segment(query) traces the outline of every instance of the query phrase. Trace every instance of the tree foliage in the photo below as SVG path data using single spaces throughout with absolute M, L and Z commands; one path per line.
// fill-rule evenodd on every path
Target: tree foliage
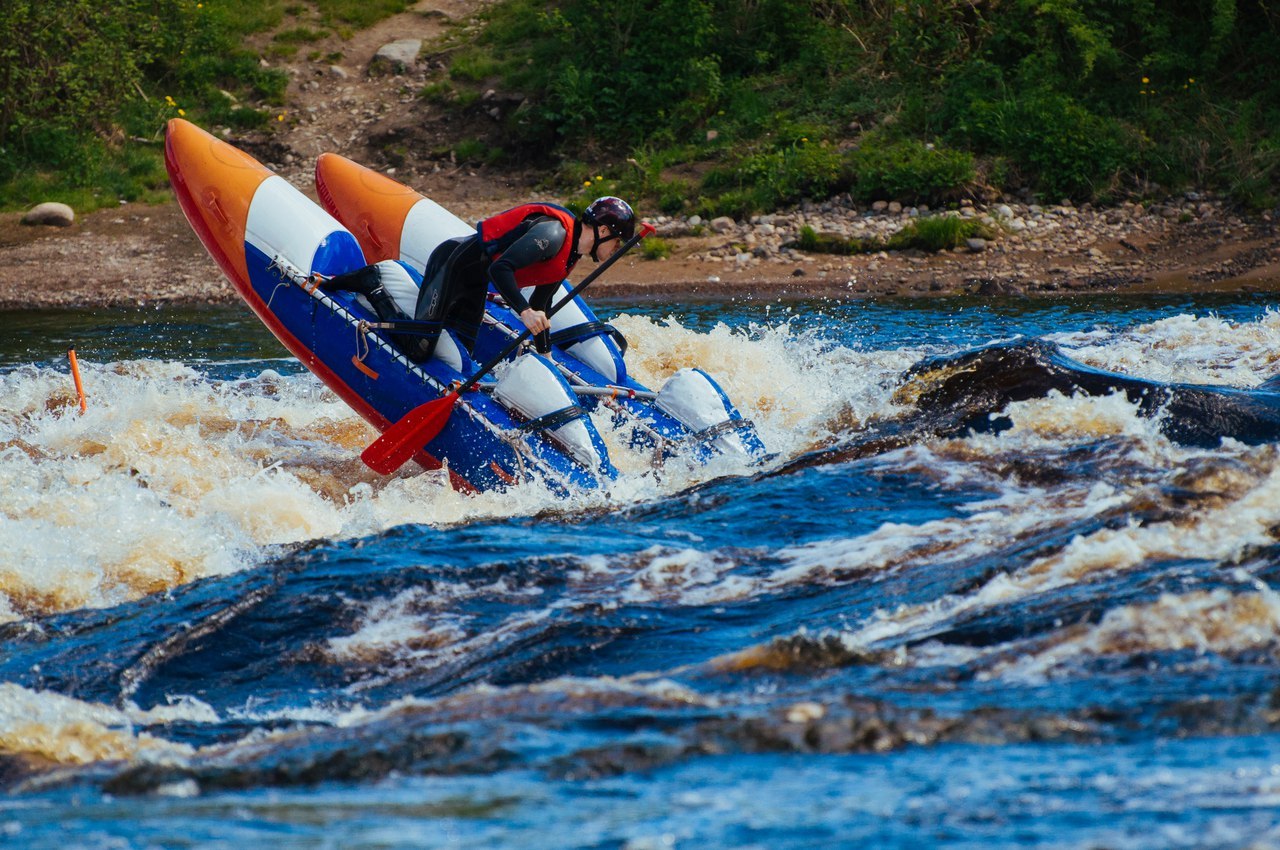
M 143 79 L 143 71 L 165 47 L 165 33 L 152 24 L 157 5 L 162 13 L 181 14 L 181 6 L 173 0 L 154 2 L 130 0 L 109 5 L 82 0 L 9 0 L 0 14 L 0 145 L 27 146 L 32 138 L 54 131 L 108 132 L 120 103 L 130 98 Z
M 231 0 L 203 3 L 190 0 L 119 0 L 110 4 L 83 0 L 6 0 L 0 7 L 0 166 L 1 202 L 29 203 L 52 186 L 55 195 L 83 189 L 129 198 L 164 182 L 157 151 L 138 150 L 135 139 L 159 139 L 164 120 L 186 107 L 234 125 L 263 121 L 260 111 L 236 105 L 232 91 L 264 103 L 283 96 L 284 76 L 261 69 L 256 57 L 239 44 L 243 32 L 279 17 L 278 4 Z
M 942 178 L 1015 182 L 1053 197 L 1102 198 L 1158 183 L 1170 188 L 1192 181 L 1240 191 L 1253 203 L 1269 202 L 1276 190 L 1271 159 L 1280 112 L 1280 15 L 1268 3 L 1214 0 L 652 0 L 616 5 L 596 0 L 557 0 L 530 26 L 501 30 L 505 12 L 531 0 L 507 0 L 490 13 L 492 44 L 520 70 L 530 54 L 537 72 L 513 75 L 536 104 L 510 129 L 545 150 L 550 143 L 569 156 L 573 147 L 695 146 L 695 155 L 725 160 L 711 177 L 724 190 L 742 193 L 748 180 L 778 185 L 778 199 L 803 191 L 845 190 L 885 193 L 895 185 L 928 187 Z M 797 126 L 848 155 L 834 171 L 825 161 L 806 177 L 794 148 Z M 912 163 L 933 171 L 918 180 L 905 179 Z M 865 165 L 880 176 L 850 173 Z M 920 157 L 925 146 L 946 156 Z M 725 179 L 725 171 L 737 168 L 740 180 Z M 872 142 L 883 150 L 854 153 Z
M 488 148 L 555 164 L 570 177 L 578 160 L 608 156 L 637 164 L 616 179 L 659 200 L 663 209 L 743 210 L 832 193 L 946 199 L 962 192 L 1030 190 L 1051 198 L 1101 199 L 1194 186 L 1226 190 L 1252 206 L 1275 204 L 1280 192 L 1280 13 L 1258 0 L 641 0 L 500 0 L 483 8 L 485 26 L 475 43 L 455 52 L 454 84 L 475 90 L 454 100 L 460 109 L 476 103 L 496 78 L 529 97 Z M 121 0 L 110 5 L 78 0 L 7 0 L 0 4 L 0 188 L 33 174 L 57 173 L 65 185 L 109 184 L 106 162 L 126 175 L 142 172 L 146 160 L 126 140 L 157 138 L 164 119 L 185 106 L 206 122 L 244 128 L 264 122 L 263 107 L 283 98 L 284 75 L 263 69 L 243 44 L 245 34 L 278 25 L 284 0 Z M 319 21 L 360 23 L 405 7 L 405 0 L 315 0 Z M 0 192 L 0 204 L 25 194 Z

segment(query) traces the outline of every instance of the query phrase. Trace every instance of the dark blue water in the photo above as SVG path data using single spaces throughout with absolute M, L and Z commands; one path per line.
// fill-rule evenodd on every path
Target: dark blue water
M 1275 734 L 1280 638 L 1280 467 L 1272 376 L 1280 359 L 1280 318 L 1262 298 L 1105 298 L 720 304 L 595 304 L 630 340 L 629 369 L 650 383 L 695 362 L 717 376 L 777 455 L 766 467 L 646 469 L 632 457 L 612 491 L 562 500 L 538 486 L 466 497 L 432 473 L 381 479 L 354 459 L 373 434 L 239 309 L 0 314 L 0 489 L 0 784 L 0 837 L 14 847 L 548 847 L 1255 847 L 1280 843 L 1280 737 Z M 77 415 L 64 353 L 75 346 L 84 369 L 89 412 Z

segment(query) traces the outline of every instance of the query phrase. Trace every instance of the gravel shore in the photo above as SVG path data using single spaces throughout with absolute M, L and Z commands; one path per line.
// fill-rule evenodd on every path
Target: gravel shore
M 1264 291 L 1280 290 L 1280 237 L 1270 214 L 1245 218 L 1217 199 L 1191 193 L 1162 204 L 1103 207 L 1028 204 L 1010 200 L 943 211 L 881 203 L 864 208 L 843 198 L 744 220 L 655 217 L 653 221 L 672 251 L 667 259 L 645 260 L 637 253 L 617 264 L 595 287 L 596 296 L 686 298 L 890 297 L 969 294 L 981 296 L 1055 294 L 1089 291 L 1143 292 Z M 81 217 L 68 228 L 21 225 L 19 213 L 0 214 L 0 309 L 66 308 L 167 303 L 229 303 L 238 297 L 191 230 L 176 203 L 151 206 L 127 205 Z M 919 217 L 942 214 L 983 220 L 993 237 L 933 255 L 914 250 L 841 256 L 803 252 L 794 247 L 801 227 L 846 239 L 883 239 Z

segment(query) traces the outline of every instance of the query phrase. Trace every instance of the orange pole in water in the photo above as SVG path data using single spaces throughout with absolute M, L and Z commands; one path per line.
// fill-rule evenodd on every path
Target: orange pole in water
M 81 415 L 87 411 L 87 403 L 78 366 L 77 358 L 74 349 L 68 349 L 68 356 L 71 370 L 79 402 Z

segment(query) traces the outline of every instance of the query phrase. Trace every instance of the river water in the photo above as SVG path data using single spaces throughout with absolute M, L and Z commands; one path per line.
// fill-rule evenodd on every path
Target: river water
M 453 492 L 439 473 L 377 478 L 356 457 L 374 434 L 239 308 L 0 314 L 0 845 L 27 848 L 401 848 L 1280 847 L 1280 402 L 1268 381 L 1280 368 L 1280 315 L 1261 297 L 1058 300 L 666 304 L 594 303 L 630 339 L 629 371 L 652 386 L 678 367 L 698 364 L 718 378 L 776 455 L 763 467 L 653 468 L 617 449 L 622 478 L 608 491 L 561 500 L 535 484 L 473 497 Z M 89 406 L 80 416 L 64 354 L 76 347 Z

